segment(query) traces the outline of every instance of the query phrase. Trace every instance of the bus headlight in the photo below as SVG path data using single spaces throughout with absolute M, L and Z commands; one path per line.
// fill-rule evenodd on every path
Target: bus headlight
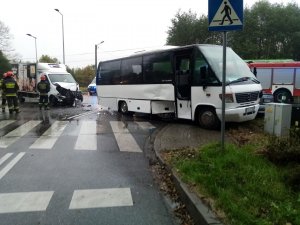
M 225 103 L 233 103 L 234 102 L 233 95 L 231 94 L 225 94 Z M 219 94 L 219 97 L 222 101 L 222 94 Z

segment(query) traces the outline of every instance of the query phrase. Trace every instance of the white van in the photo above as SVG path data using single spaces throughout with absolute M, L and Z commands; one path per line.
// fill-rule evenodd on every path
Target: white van
M 36 88 L 37 83 L 40 82 L 40 78 L 42 74 L 45 75 L 50 84 L 50 92 L 48 93 L 50 104 L 55 105 L 58 103 L 64 103 L 70 105 L 72 105 L 76 98 L 82 101 L 82 95 L 79 89 L 79 86 L 71 74 L 66 71 L 66 66 L 62 64 L 48 63 L 40 63 L 36 64 L 13 64 L 13 70 L 16 75 L 16 78 L 20 89 L 18 93 L 18 96 L 22 103 L 29 98 L 38 98 L 39 94 Z

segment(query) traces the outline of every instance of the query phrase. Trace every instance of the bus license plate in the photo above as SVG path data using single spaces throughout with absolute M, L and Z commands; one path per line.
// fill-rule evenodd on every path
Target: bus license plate
M 245 114 L 251 114 L 255 112 L 255 106 L 251 107 L 249 107 L 245 109 Z

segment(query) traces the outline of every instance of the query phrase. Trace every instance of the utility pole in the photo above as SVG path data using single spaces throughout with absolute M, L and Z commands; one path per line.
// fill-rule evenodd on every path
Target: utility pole
M 97 73 L 97 53 L 98 45 L 102 44 L 103 43 L 105 42 L 103 41 L 99 42 L 101 43 L 95 44 L 95 77 Z

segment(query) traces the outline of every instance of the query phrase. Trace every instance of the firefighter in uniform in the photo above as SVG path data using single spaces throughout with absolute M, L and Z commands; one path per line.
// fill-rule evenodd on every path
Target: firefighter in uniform
M 12 71 L 9 71 L 6 73 L 6 77 L 4 81 L 2 86 L 5 93 L 9 111 L 10 115 L 14 110 L 16 113 L 20 113 L 19 108 L 17 96 L 17 93 L 19 89 L 19 87 L 13 76 L 14 75 Z
M 48 93 L 50 90 L 50 85 L 48 81 L 47 80 L 45 75 L 41 75 L 41 81 L 37 84 L 37 88 L 40 93 L 39 103 L 39 107 L 41 111 L 43 105 L 46 110 L 48 110 L 49 109 L 48 104 Z
M 6 77 L 6 73 L 4 73 L 2 79 L 0 79 L 0 90 L 2 90 L 1 94 L 2 98 L 2 112 L 5 112 L 6 100 L 6 96 L 3 88 L 3 84 Z

